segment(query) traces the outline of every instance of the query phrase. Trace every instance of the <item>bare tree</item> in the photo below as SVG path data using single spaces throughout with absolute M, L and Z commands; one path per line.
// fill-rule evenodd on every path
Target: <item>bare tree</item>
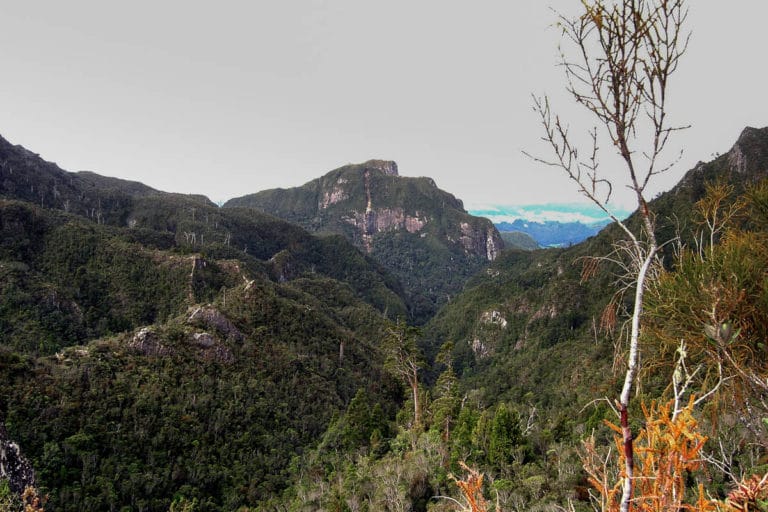
M 561 63 L 571 97 L 595 118 L 598 126 L 590 129 L 587 150 L 583 152 L 564 121 L 552 112 L 549 99 L 534 97 L 534 108 L 540 116 L 544 131 L 543 139 L 553 150 L 554 158 L 533 157 L 536 161 L 563 169 L 576 184 L 578 190 L 604 211 L 626 235 L 616 246 L 616 258 L 607 258 L 621 263 L 627 277 L 620 289 L 634 294 L 629 333 L 629 345 L 625 377 L 618 404 L 624 444 L 626 477 L 623 483 L 621 509 L 628 512 L 633 488 L 633 448 L 627 410 L 638 367 L 640 333 L 644 294 L 658 258 L 659 244 L 656 237 L 656 219 L 648 204 L 647 189 L 654 177 L 668 170 L 680 157 L 664 161 L 664 154 L 671 134 L 685 127 L 669 125 L 667 99 L 669 81 L 687 47 L 689 36 L 682 31 L 689 11 L 684 0 L 582 0 L 583 14 L 572 18 L 558 13 L 558 23 L 567 51 L 561 47 Z M 613 212 L 609 203 L 615 182 L 598 169 L 601 159 L 600 144 L 604 137 L 610 142 L 610 150 L 618 155 L 624 167 L 627 185 L 636 199 L 638 227 L 621 219 Z

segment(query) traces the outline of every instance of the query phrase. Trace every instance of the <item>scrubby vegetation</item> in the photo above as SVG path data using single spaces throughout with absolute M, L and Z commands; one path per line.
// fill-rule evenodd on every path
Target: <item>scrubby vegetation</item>
M 622 330 L 607 331 L 614 277 L 609 266 L 583 280 L 585 256 L 607 253 L 617 232 L 611 227 L 584 244 L 566 249 L 505 252 L 489 267 L 470 279 L 465 290 L 419 331 L 384 318 L 398 303 L 398 284 L 338 237 L 316 239 L 298 232 L 287 246 L 273 241 L 276 258 L 223 245 L 188 246 L 171 231 L 110 226 L 12 199 L 2 202 L 2 344 L 0 370 L 7 385 L 0 407 L 6 427 L 36 470 L 39 496 L 48 495 L 47 510 L 473 510 L 458 481 L 474 487 L 476 507 L 485 499 L 486 510 L 591 509 L 592 498 L 611 503 L 618 472 L 611 423 L 617 423 L 611 399 L 621 377 L 613 365 Z M 764 377 L 766 184 L 734 173 L 726 155 L 691 172 L 679 187 L 655 200 L 660 229 L 680 233 L 679 243 L 666 246 L 664 269 L 648 293 L 641 388 L 629 406 L 638 460 L 658 452 L 642 408 L 659 422 L 659 437 L 680 417 L 697 421 L 684 427 L 700 439 L 695 466 L 684 466 L 681 496 L 695 508 L 700 497 L 720 507 L 726 498 L 764 500 L 760 480 L 744 481 L 740 498 L 734 494 L 735 482 L 765 471 Z M 660 467 L 656 460 L 636 463 L 641 473 Z M 763 137 L 763 132 L 747 130 L 740 141 Z M 398 372 L 398 360 L 416 372 Z
M 0 511 L 41 510 L 374 512 L 661 510 L 765 510 L 768 499 L 768 341 L 768 130 L 747 128 L 729 153 L 691 170 L 676 188 L 647 203 L 640 197 L 640 212 L 579 245 L 563 249 L 506 250 L 489 266 L 463 259 L 432 235 L 449 233 L 463 218 L 459 201 L 449 195 L 429 195 L 437 189 L 426 177 L 395 187 L 384 171 L 373 177 L 381 188 L 414 212 L 438 196 L 455 207 L 424 233 L 380 232 L 369 256 L 338 233 L 311 234 L 299 226 L 236 204 L 221 210 L 204 198 L 160 193 L 142 185 L 89 174 L 69 174 L 0 139 L 0 395 L 1 457 L 17 444 L 35 472 L 33 487 L 7 473 L 0 481 Z M 643 251 L 616 252 L 617 244 L 640 229 L 635 248 L 652 248 L 642 307 L 616 287 L 633 289 L 632 264 L 645 261 Z M 627 377 L 626 318 L 634 309 L 643 328 L 631 328 L 642 351 L 631 393 L 615 399 Z M 320 182 L 291 193 L 290 212 L 317 211 Z M 584 20 L 602 29 L 602 11 L 588 8 Z M 323 178 L 338 184 L 350 169 L 342 169 Z M 629 472 L 632 499 L 625 499 Z

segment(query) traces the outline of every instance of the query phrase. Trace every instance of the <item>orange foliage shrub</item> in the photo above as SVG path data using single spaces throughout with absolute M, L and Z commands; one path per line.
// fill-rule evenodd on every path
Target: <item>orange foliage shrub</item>
M 650 407 L 643 406 L 646 427 L 634 438 L 635 468 L 632 510 L 640 512 L 683 511 L 699 511 L 703 512 L 721 510 L 720 503 L 706 498 L 700 485 L 696 497 L 689 496 L 685 484 L 687 475 L 700 469 L 702 463 L 700 453 L 708 437 L 697 431 L 698 423 L 692 414 L 694 403 L 692 397 L 687 406 L 678 411 L 672 411 L 672 401 L 664 405 L 653 402 Z M 618 465 L 613 465 L 613 461 L 599 458 L 591 441 L 585 442 L 582 460 L 590 482 L 597 492 L 596 500 L 601 510 L 610 512 L 619 511 L 625 463 L 621 428 L 613 423 L 605 423 L 619 435 L 614 439 L 619 456 Z M 618 472 L 618 478 L 613 477 Z
M 461 467 L 469 473 L 464 480 L 460 480 L 453 477 L 456 484 L 461 491 L 463 499 L 467 503 L 462 507 L 462 512 L 487 512 L 488 503 L 484 497 L 482 489 L 483 483 L 483 474 L 469 467 L 465 463 L 460 463 Z

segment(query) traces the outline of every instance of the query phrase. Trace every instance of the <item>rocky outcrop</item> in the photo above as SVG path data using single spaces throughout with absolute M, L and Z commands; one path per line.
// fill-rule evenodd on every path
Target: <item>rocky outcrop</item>
M 429 221 L 429 218 L 419 212 L 415 212 L 415 215 L 407 215 L 402 208 L 385 208 L 375 209 L 371 208 L 365 212 L 355 212 L 354 216 L 344 218 L 345 221 L 355 226 L 362 234 L 371 236 L 381 232 L 395 230 L 404 230 L 410 233 L 417 233 L 423 229 Z
M 484 359 L 492 355 L 491 349 L 487 346 L 485 342 L 478 337 L 470 341 L 470 346 L 474 354 L 477 359 Z
M 197 307 L 192 310 L 187 320 L 190 325 L 201 327 L 207 330 L 215 331 L 223 337 L 240 343 L 245 337 L 228 318 L 217 309 L 210 306 L 203 307 Z
M 0 421 L 0 479 L 7 479 L 11 492 L 21 495 L 26 487 L 35 487 L 35 473 L 30 463 L 22 454 L 18 444 L 10 440 L 4 424 Z
M 732 171 L 755 178 L 761 178 L 768 175 L 768 132 L 768 128 L 757 129 L 750 127 L 746 127 L 742 132 L 737 141 L 727 155 L 729 166 Z
M 170 354 L 170 349 L 162 344 L 160 336 L 152 329 L 148 327 L 144 327 L 139 330 L 128 343 L 129 348 L 131 348 L 146 356 L 162 356 Z
M 320 201 L 318 205 L 318 210 L 324 210 L 332 205 L 343 201 L 349 198 L 344 185 L 349 182 L 345 177 L 341 176 L 331 187 L 331 188 L 323 190 Z
M 461 236 L 459 240 L 466 252 L 471 254 L 482 255 L 489 261 L 495 260 L 503 247 L 503 242 L 498 232 L 491 226 L 485 229 L 479 228 L 467 222 L 463 222 L 460 226 L 461 230 Z
M 497 230 L 490 228 L 486 232 L 486 257 L 488 261 L 494 261 L 498 256 L 503 248 L 503 241 L 500 236 Z
M 216 332 L 213 334 L 206 331 L 188 333 L 185 338 L 186 342 L 197 350 L 198 357 L 208 360 L 214 360 L 226 363 L 234 362 L 234 355 L 232 351 L 219 337 L 223 335 L 230 339 L 242 340 L 243 336 L 225 317 L 212 308 L 199 308 L 193 315 L 196 319 L 188 322 L 198 326 L 206 325 Z M 162 334 L 157 332 L 152 327 L 144 327 L 139 330 L 128 343 L 128 347 L 146 356 L 169 356 L 177 349 L 172 343 L 168 344 L 164 343 Z
M 369 160 L 363 164 L 364 167 L 378 170 L 389 176 L 399 176 L 397 163 L 393 161 L 377 160 Z
M 199 355 L 206 360 L 212 360 L 224 363 L 232 363 L 235 359 L 232 350 L 224 344 L 215 336 L 207 332 L 197 332 L 192 334 L 188 339 L 191 344 L 195 346 L 200 350 Z
M 768 177 L 768 127 L 759 129 L 748 127 L 742 131 L 737 140 L 729 151 L 710 162 L 699 162 L 689 171 L 685 175 L 678 185 L 670 193 L 676 194 L 693 192 L 696 197 L 703 189 L 703 184 L 727 176 L 736 181 L 746 183 L 755 182 Z
M 480 318 L 480 322 L 486 324 L 498 325 L 500 327 L 504 329 L 507 327 L 508 323 L 500 311 L 496 310 L 490 310 L 482 313 Z

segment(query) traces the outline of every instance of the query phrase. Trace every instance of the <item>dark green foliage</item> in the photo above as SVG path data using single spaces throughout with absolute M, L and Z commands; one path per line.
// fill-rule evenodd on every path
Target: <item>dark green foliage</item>
M 352 284 L 356 296 L 364 298 L 380 310 L 395 315 L 405 315 L 405 308 L 397 282 L 339 237 L 319 239 L 274 218 L 247 213 L 241 227 L 248 236 L 268 239 L 271 249 L 259 244 L 266 258 L 279 249 L 285 258 L 262 261 L 229 245 L 211 244 L 204 247 L 205 257 L 188 252 L 193 247 L 181 246 L 168 233 L 141 228 L 118 228 L 96 224 L 74 216 L 41 209 L 25 203 L 3 200 L 0 204 L 0 226 L 3 236 L 0 243 L 0 272 L 5 278 L 0 284 L 4 292 L 0 297 L 0 328 L 6 344 L 25 351 L 51 353 L 61 347 L 169 318 L 192 303 L 212 301 L 224 288 L 243 282 L 244 272 L 252 275 L 265 272 L 280 280 L 296 279 L 304 275 L 327 276 Z
M 505 247 L 512 249 L 533 250 L 539 249 L 540 247 L 539 243 L 529 234 L 519 231 L 500 231 L 500 235 L 505 244 Z
M 614 295 L 615 268 L 603 264 L 589 280 L 581 279 L 586 256 L 609 254 L 619 233 L 612 225 L 587 242 L 567 249 L 505 252 L 487 269 L 481 258 L 471 259 L 460 246 L 442 243 L 465 219 L 454 196 L 436 194 L 430 179 L 403 180 L 373 172 L 369 183 L 385 198 L 423 212 L 441 198 L 444 213 L 420 233 L 387 231 L 375 234 L 371 255 L 362 254 L 340 235 L 352 226 L 329 207 L 318 217 L 317 206 L 324 198 L 321 185 L 301 191 L 285 208 L 303 216 L 302 204 L 315 208 L 309 228 L 337 234 L 318 237 L 274 217 L 246 208 L 219 209 L 204 198 L 160 193 L 143 186 L 88 174 L 71 175 L 20 149 L 0 144 L 0 279 L 0 418 L 35 466 L 42 491 L 51 493 L 51 510 L 235 510 L 243 506 L 265 510 L 426 510 L 431 496 L 453 494 L 448 472 L 459 474 L 462 460 L 488 474 L 488 494 L 508 508 L 544 505 L 574 495 L 574 488 L 584 483 L 575 449 L 581 437 L 594 429 L 598 439 L 608 439 L 602 420 L 614 418 L 607 401 L 593 399 L 615 396 L 618 386 L 612 368 L 617 334 L 601 329 L 602 312 Z M 767 168 L 759 130 L 747 130 L 733 152 L 694 169 L 674 191 L 661 195 L 652 206 L 660 214 L 660 240 L 679 232 L 689 242 L 695 221 L 690 209 L 712 177 L 725 175 L 739 194 Z M 750 323 L 761 323 L 766 301 L 763 282 L 751 287 L 764 259 L 765 193 L 755 192 L 754 209 L 741 227 L 752 235 L 720 245 L 712 264 L 732 267 L 730 274 L 713 267 L 711 276 L 736 276 L 749 299 Z M 406 352 L 418 355 L 413 382 L 386 374 L 384 350 L 391 325 L 386 318 L 425 320 L 450 294 L 450 301 L 419 332 L 402 323 Z M 706 309 L 695 280 L 667 259 L 671 291 L 686 291 L 680 304 Z M 741 359 L 762 371 L 764 326 L 759 325 Z M 353 167 L 328 175 L 331 185 L 349 176 L 350 190 L 365 190 L 364 176 Z M 669 379 L 651 375 L 643 379 L 643 393 L 658 396 Z M 733 449 L 741 465 L 750 460 L 737 443 Z M 368 204 L 355 193 L 349 204 L 364 210 Z M 276 203 L 283 192 L 273 191 L 263 196 Z M 413 429 L 417 400 L 423 418 Z M 382 268 L 393 268 L 403 283 Z
M 284 488 L 290 480 L 290 460 L 318 440 L 327 427 L 335 410 L 348 408 L 346 434 L 352 442 L 367 444 L 375 430 L 386 436 L 387 422 L 380 406 L 371 408 L 363 391 L 352 401 L 354 392 L 370 378 L 376 403 L 385 392 L 372 347 L 352 331 L 339 326 L 332 318 L 345 317 L 344 312 L 302 292 L 256 281 L 232 290 L 221 310 L 245 337 L 240 341 L 214 337 L 213 347 L 195 342 L 193 327 L 176 321 L 154 330 L 158 351 L 147 345 L 137 345 L 131 334 L 66 350 L 54 359 L 39 359 L 33 367 L 7 351 L 0 360 L 0 378 L 13 384 L 1 409 L 11 436 L 22 444 L 37 469 L 41 487 L 51 494 L 55 510 L 99 510 L 128 505 L 138 510 L 167 510 L 173 495 L 199 500 L 197 510 L 232 510 L 242 505 L 253 506 Z M 381 332 L 383 326 L 363 303 L 342 304 L 341 309 L 357 307 L 355 316 L 368 317 L 369 327 Z M 339 351 L 339 340 L 346 340 L 343 357 Z
M 378 346 L 386 329 L 382 313 L 398 316 L 407 314 L 400 283 L 340 236 L 319 238 L 274 217 L 245 209 L 220 210 L 205 198 L 157 192 L 141 185 L 91 174 L 69 174 L 18 147 L 0 144 L 0 179 L 0 228 L 0 380 L 5 384 L 0 403 L 0 418 L 34 463 L 40 487 L 51 495 L 54 510 L 166 510 L 194 504 L 196 511 L 249 508 L 273 499 L 289 485 L 304 453 L 321 439 L 333 419 L 350 407 L 352 422 L 344 434 L 356 444 L 384 454 L 400 391 L 383 372 Z M 43 191 L 36 206 L 28 202 L 27 190 Z M 365 393 L 349 406 L 358 389 Z
M 523 435 L 520 415 L 515 411 L 509 409 L 507 405 L 502 403 L 497 408 L 490 426 L 490 432 L 487 450 L 489 462 L 505 472 L 516 463 L 520 465 L 530 462 L 532 458 L 532 451 Z
M 5 202 L 0 205 L 0 216 L 7 220 L 12 231 L 25 237 L 25 243 L 5 243 L 4 260 L 0 265 L 0 272 L 5 277 L 0 283 L 4 293 L 0 297 L 0 331 L 4 336 L 4 343 L 20 350 L 45 353 L 95 337 L 124 330 L 165 318 L 177 312 L 188 301 L 191 261 L 176 255 L 158 253 L 139 244 L 124 241 L 121 231 L 68 216 L 44 211 L 21 203 Z
M 401 281 L 403 286 L 408 292 L 412 313 L 410 321 L 418 325 L 422 324 L 434 315 L 442 304 L 455 294 L 459 292 L 469 278 L 487 263 L 480 258 L 467 255 L 460 249 L 446 245 L 438 238 L 433 236 L 422 237 L 417 234 L 395 231 L 377 234 L 372 256 L 386 268 L 392 271 Z
M 341 450 L 346 453 L 353 453 L 370 448 L 375 451 L 384 448 L 380 445 L 389 437 L 389 422 L 380 403 L 371 404 L 371 397 L 364 388 L 360 388 L 350 402 L 344 415 L 335 422 L 327 432 L 319 449 L 324 450 Z
M 446 438 L 450 437 L 458 418 L 459 412 L 461 409 L 461 397 L 459 393 L 459 389 L 458 380 L 451 366 L 448 366 L 441 374 L 438 378 L 433 389 L 433 400 L 431 404 L 431 418 L 432 428 L 440 433 Z

